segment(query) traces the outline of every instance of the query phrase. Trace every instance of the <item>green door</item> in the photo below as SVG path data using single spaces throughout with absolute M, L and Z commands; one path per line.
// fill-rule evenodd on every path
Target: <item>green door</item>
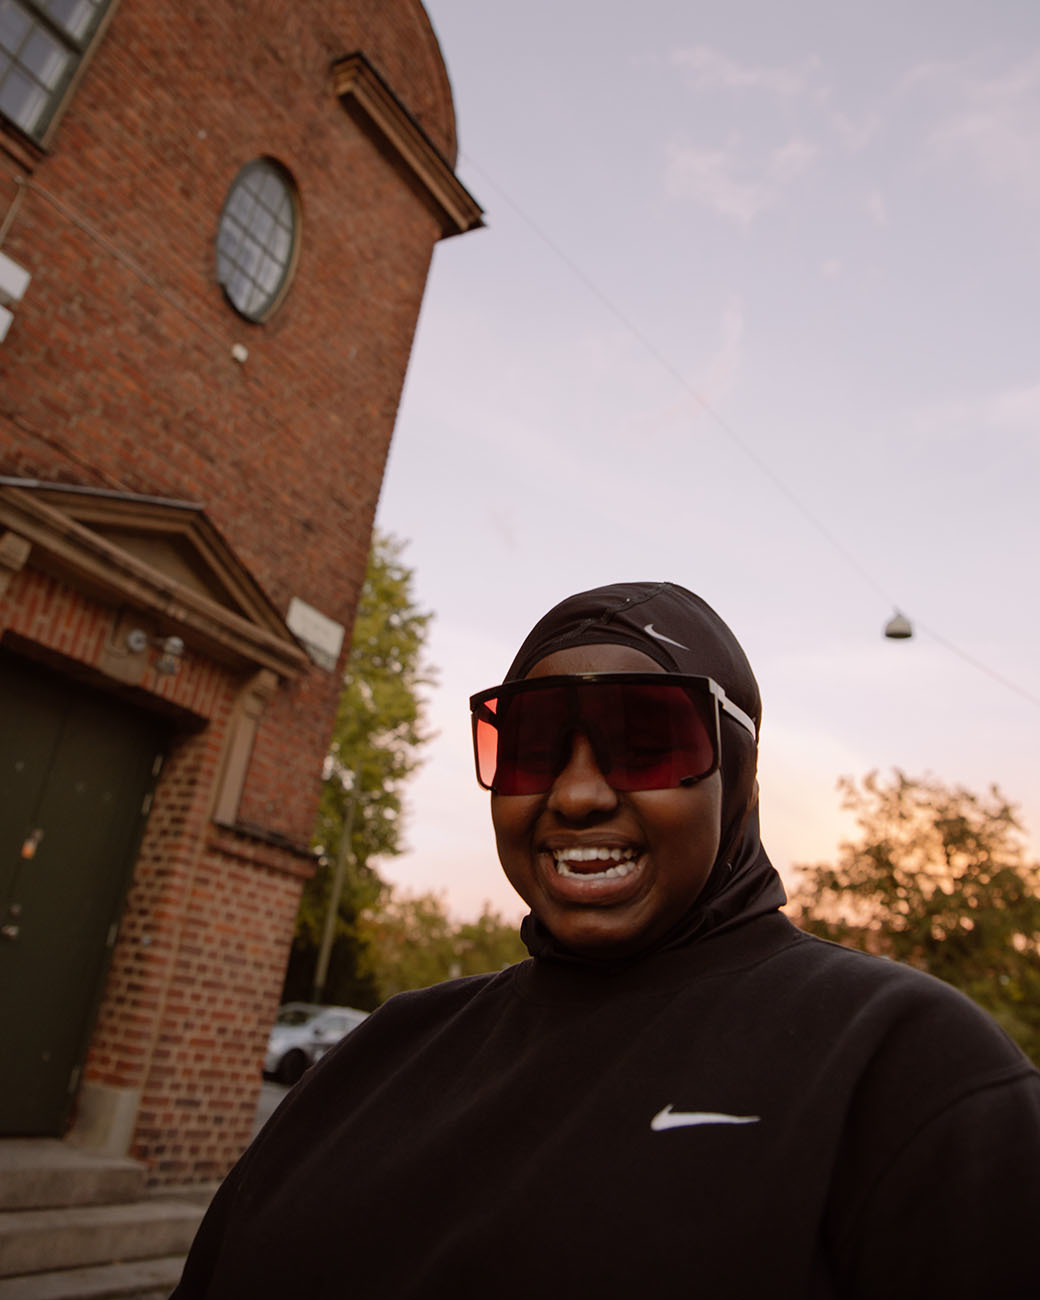
M 152 788 L 161 760 L 162 732 L 148 713 L 6 655 L 0 655 L 0 1135 L 59 1135 L 64 1132 L 94 1018 Z

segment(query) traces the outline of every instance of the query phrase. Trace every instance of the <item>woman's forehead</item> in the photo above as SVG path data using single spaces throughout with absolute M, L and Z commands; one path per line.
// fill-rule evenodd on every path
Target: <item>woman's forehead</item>
M 665 669 L 651 657 L 630 646 L 611 643 L 572 646 L 554 652 L 537 661 L 527 674 L 527 679 L 553 675 L 598 672 L 653 672 L 664 673 Z

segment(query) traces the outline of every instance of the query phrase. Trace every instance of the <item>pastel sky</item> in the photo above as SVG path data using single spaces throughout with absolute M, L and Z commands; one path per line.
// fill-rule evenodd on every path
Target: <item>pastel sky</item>
M 994 781 L 1020 806 L 1034 845 L 1040 844 L 1038 610 L 1040 392 L 1040 6 L 1031 0 L 726 1 L 652 0 L 427 0 L 454 86 L 461 150 L 458 174 L 487 210 L 487 228 L 438 246 L 379 509 L 379 526 L 408 540 L 419 603 L 435 612 L 428 656 L 441 675 L 428 710 L 438 736 L 409 792 L 408 853 L 380 868 L 406 890 L 439 890 L 457 915 L 475 915 L 485 898 L 511 918 L 523 908 L 498 871 L 484 794 L 472 778 L 467 696 L 498 681 L 530 625 L 559 598 L 604 581 L 666 578 L 697 590 L 731 623 L 757 672 L 764 702 L 761 772 L 763 838 L 780 871 L 831 855 L 848 826 L 839 812 L 836 778 L 896 767 L 982 790 Z M 916 623 L 913 641 L 885 641 L 881 630 L 897 605 Z

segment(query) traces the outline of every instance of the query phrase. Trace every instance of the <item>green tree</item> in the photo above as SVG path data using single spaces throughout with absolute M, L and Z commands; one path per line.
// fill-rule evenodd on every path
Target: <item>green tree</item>
M 840 845 L 837 862 L 797 867 L 800 877 L 792 902 L 792 917 L 805 928 L 831 940 L 882 954 L 920 968 L 960 988 L 994 1016 L 1034 1060 L 1040 1062 L 1040 864 L 1027 861 L 1024 838 L 1015 807 L 993 786 L 984 796 L 928 778 L 913 779 L 896 770 L 887 778 L 871 772 L 859 785 L 849 777 L 839 781 L 844 807 L 854 813 L 860 835 Z
M 405 543 L 391 536 L 375 532 L 359 604 L 325 771 L 314 842 L 321 853 L 319 869 L 303 891 L 284 992 L 286 999 L 309 999 L 344 828 L 350 826 L 350 850 L 336 919 L 335 940 L 325 988 L 325 1000 L 371 1008 L 379 999 L 368 951 L 368 936 L 358 923 L 363 910 L 376 906 L 386 887 L 372 863 L 402 851 L 402 802 L 406 781 L 421 761 L 419 751 L 432 735 L 425 727 L 423 688 L 436 680 L 423 655 L 431 614 L 417 608 L 413 591 L 413 572 L 402 560 Z
M 439 895 L 429 893 L 413 896 L 387 891 L 378 904 L 363 915 L 360 925 L 367 938 L 371 967 L 381 1000 L 407 989 L 424 987 L 446 979 L 497 970 L 527 957 L 517 926 L 507 923 L 487 903 L 476 921 L 456 923 L 451 920 Z

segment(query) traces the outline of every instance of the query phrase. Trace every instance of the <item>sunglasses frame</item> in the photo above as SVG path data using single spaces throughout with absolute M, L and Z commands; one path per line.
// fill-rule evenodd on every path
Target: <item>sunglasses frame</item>
M 480 771 L 480 756 L 477 732 L 478 723 L 482 721 L 497 729 L 495 714 L 481 708 L 488 701 L 554 687 L 575 687 L 582 684 L 676 686 L 709 698 L 714 706 L 715 732 L 714 751 L 715 763 L 711 770 L 696 780 L 704 779 L 717 769 L 721 755 L 721 735 L 720 712 L 726 714 L 747 731 L 757 745 L 757 730 L 753 719 L 728 697 L 723 688 L 710 676 L 651 672 L 609 672 L 602 673 L 565 674 L 511 681 L 479 692 L 470 697 L 473 749 L 477 780 L 481 788 L 494 792 L 494 787 L 483 780 Z

